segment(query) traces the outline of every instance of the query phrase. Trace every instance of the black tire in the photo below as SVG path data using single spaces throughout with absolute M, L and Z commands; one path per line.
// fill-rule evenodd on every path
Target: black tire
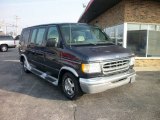
M 7 52 L 8 50 L 8 46 L 6 45 L 1 45 L 0 47 L 2 52 Z
M 81 90 L 78 78 L 76 77 L 72 74 L 67 72 L 67 73 L 64 74 L 62 78 L 62 90 L 64 94 L 68 99 L 73 100 L 74 100 L 83 95 L 82 91 Z M 70 81 L 71 84 L 70 85 L 68 81 Z M 69 87 L 67 91 L 67 88 L 69 85 L 70 89 Z M 68 83 L 68 86 L 67 85 Z
M 25 73 L 29 73 L 31 72 L 27 69 L 25 60 L 24 59 L 22 64 L 23 66 L 23 70 Z

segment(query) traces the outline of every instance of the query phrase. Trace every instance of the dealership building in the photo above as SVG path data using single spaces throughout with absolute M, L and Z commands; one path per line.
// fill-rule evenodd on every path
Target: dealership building
M 135 54 L 136 58 L 136 66 L 141 66 L 145 67 L 152 66 L 160 66 L 160 0 L 90 0 L 90 1 L 84 12 L 80 17 L 78 22 L 85 23 L 87 23 L 98 26 L 104 30 L 107 34 L 113 41 L 116 44 L 132 50 Z

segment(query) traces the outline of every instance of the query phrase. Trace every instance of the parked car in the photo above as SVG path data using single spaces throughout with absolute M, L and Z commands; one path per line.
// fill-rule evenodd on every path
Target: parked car
M 22 30 L 20 41 L 20 46 L 19 50 L 20 52 L 20 61 L 22 62 L 23 68 L 26 73 L 31 72 L 50 82 L 51 83 L 56 86 L 61 86 L 63 92 L 66 97 L 70 99 L 76 99 L 84 93 L 96 93 L 105 91 L 108 89 L 117 87 L 125 84 L 135 82 L 135 72 L 133 68 L 134 64 L 134 54 L 130 51 L 122 47 L 113 44 L 109 37 L 97 27 L 85 24 L 75 23 L 69 24 L 51 24 L 35 26 L 26 28 Z
M 16 47 L 15 42 L 12 36 L 0 36 L 0 49 L 3 53 L 4 52 L 8 51 L 8 48 L 15 48 Z
M 16 46 L 16 47 L 20 47 L 19 46 L 20 35 L 18 35 L 14 38 Z

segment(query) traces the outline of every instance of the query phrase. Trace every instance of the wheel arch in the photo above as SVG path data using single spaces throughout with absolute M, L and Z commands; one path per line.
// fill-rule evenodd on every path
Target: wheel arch
M 6 45 L 8 48 L 8 44 L 3 43 L 5 44 L 0 44 L 0 46 Z
M 70 67 L 65 66 L 63 67 L 62 67 L 59 73 L 58 78 L 59 82 L 58 83 L 59 86 L 61 84 L 63 75 L 67 72 L 71 73 L 72 74 L 76 77 L 78 78 L 79 76 L 75 69 L 74 69 Z
M 22 54 L 20 57 L 20 62 L 24 62 L 25 58 Z
M 20 62 L 24 62 L 24 59 L 27 63 L 27 66 L 28 70 L 31 70 L 31 67 L 25 54 L 21 54 L 20 57 Z
M 26 60 L 28 61 L 26 55 L 25 54 L 21 54 L 20 56 L 20 60 L 22 63 L 25 59 Z

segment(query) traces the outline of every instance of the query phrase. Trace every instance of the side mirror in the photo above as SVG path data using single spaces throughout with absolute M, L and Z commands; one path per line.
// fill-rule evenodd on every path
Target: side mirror
M 47 40 L 46 47 L 56 47 L 57 45 L 57 39 L 55 38 L 51 38 Z
M 19 35 L 17 36 L 16 36 L 14 40 L 20 40 L 20 35 Z

